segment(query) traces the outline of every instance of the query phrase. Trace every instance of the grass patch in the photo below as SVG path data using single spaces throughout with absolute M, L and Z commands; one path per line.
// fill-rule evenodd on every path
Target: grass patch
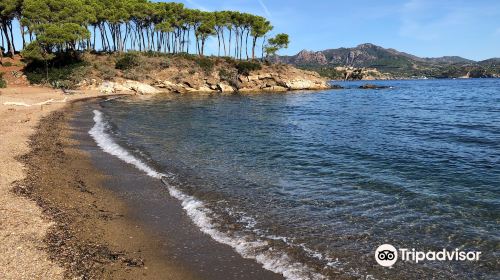
M 194 60 L 207 75 L 211 73 L 213 71 L 215 64 L 213 60 L 209 58 L 205 57 L 199 57 Z
M 117 70 L 111 66 L 107 64 L 103 63 L 93 63 L 93 67 L 98 73 L 99 77 L 103 80 L 113 80 L 117 75 Z
M 140 57 L 137 53 L 131 52 L 130 53 L 126 53 L 119 56 L 116 61 L 115 64 L 115 68 L 121 70 L 128 70 L 133 68 L 139 66 L 141 62 L 141 58 Z
M 0 88 L 5 88 L 7 87 L 7 83 L 6 82 L 3 78 L 4 73 L 2 72 L 0 72 Z
M 238 72 L 238 74 L 247 76 L 251 73 L 250 72 L 262 69 L 262 68 L 261 64 L 257 62 L 247 61 L 241 61 L 243 62 L 238 62 L 235 66 Z

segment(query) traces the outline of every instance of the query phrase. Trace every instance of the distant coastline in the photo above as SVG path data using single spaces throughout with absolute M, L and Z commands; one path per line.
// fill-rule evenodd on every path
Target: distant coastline
M 388 49 L 368 43 L 351 48 L 330 49 L 316 52 L 304 50 L 293 56 L 275 56 L 272 61 L 290 64 L 300 68 L 315 71 L 325 77 L 341 80 L 373 80 L 396 79 L 467 78 L 500 78 L 500 58 L 493 58 L 481 61 L 475 61 L 456 56 L 449 56 L 434 58 L 422 58 L 392 49 Z

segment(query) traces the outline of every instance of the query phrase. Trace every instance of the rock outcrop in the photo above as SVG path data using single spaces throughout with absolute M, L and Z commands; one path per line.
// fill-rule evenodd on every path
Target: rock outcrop
M 100 67 L 92 67 L 92 73 L 76 86 L 81 89 L 96 89 L 102 92 L 110 93 L 121 92 L 134 92 L 138 94 L 152 94 L 160 92 L 172 92 L 184 94 L 192 93 L 203 94 L 226 94 L 243 93 L 282 92 L 300 90 L 319 90 L 331 88 L 327 79 L 320 76 L 317 72 L 302 70 L 289 65 L 262 63 L 255 61 L 240 61 L 231 59 L 190 57 L 173 56 L 168 58 L 158 57 L 141 57 L 142 64 L 132 69 L 101 72 L 96 71 Z M 108 76 L 107 80 L 101 80 L 102 76 Z M 114 71 L 114 76 L 109 77 L 109 73 Z
M 387 73 L 380 73 L 377 69 L 373 68 L 363 68 L 347 67 L 343 67 L 339 66 L 334 68 L 338 73 L 340 77 L 344 80 L 386 80 L 393 79 L 392 75 Z
M 126 81 L 116 82 L 106 81 L 94 88 L 99 90 L 101 92 L 110 94 L 120 92 L 133 92 L 144 95 L 160 93 L 161 91 L 154 87 L 150 85 L 130 80 L 124 80 Z M 87 88 L 92 88 L 91 86 Z
M 328 64 L 328 61 L 325 55 L 321 52 L 314 52 L 305 50 L 301 50 L 296 56 L 295 61 L 296 64 L 309 64 L 313 63 L 315 64 L 324 65 Z
M 165 91 L 180 93 L 216 93 L 231 94 L 236 92 L 243 93 L 274 92 L 282 92 L 296 90 L 317 90 L 331 88 L 327 81 L 315 72 L 302 70 L 286 65 L 281 65 L 277 66 L 266 66 L 259 70 L 252 72 L 248 75 L 239 75 L 236 73 L 230 73 L 230 77 L 221 77 L 220 73 L 214 72 L 207 76 L 199 75 L 181 75 L 177 75 L 177 81 L 173 81 L 172 76 L 165 74 L 170 73 L 171 69 L 164 70 L 166 73 L 158 73 L 156 80 L 151 83 L 152 86 L 159 88 Z
M 369 84 L 366 84 L 358 87 L 361 89 L 385 89 L 390 88 L 389 86 L 385 86 Z

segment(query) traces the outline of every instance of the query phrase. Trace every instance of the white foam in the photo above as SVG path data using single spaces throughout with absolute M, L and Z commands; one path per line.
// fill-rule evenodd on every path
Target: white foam
M 131 154 L 125 149 L 120 146 L 110 137 L 106 131 L 107 126 L 100 111 L 94 109 L 94 117 L 93 119 L 95 123 L 93 127 L 90 129 L 89 133 L 93 138 L 99 147 L 104 151 L 114 156 L 115 156 L 123 161 L 133 165 L 140 170 L 145 172 L 149 176 L 160 179 L 164 175 L 157 172 L 151 168 L 146 164 L 135 157 Z
M 306 279 L 326 279 L 324 276 L 315 272 L 304 264 L 294 261 L 285 253 L 276 251 L 268 247 L 268 243 L 262 240 L 252 241 L 247 240 L 243 237 L 234 237 L 220 231 L 213 226 L 212 218 L 210 218 L 213 214 L 210 210 L 203 206 L 202 202 L 191 196 L 185 194 L 172 187 L 167 185 L 169 189 L 170 194 L 181 201 L 182 206 L 186 211 L 188 215 L 199 228 L 205 233 L 209 235 L 218 242 L 231 246 L 242 256 L 246 258 L 254 259 L 266 269 L 283 275 L 287 279 L 293 280 Z
M 268 242 L 263 240 L 252 240 L 248 237 L 242 236 L 235 236 L 219 231 L 214 225 L 215 215 L 211 210 L 204 206 L 203 202 L 190 195 L 185 194 L 163 180 L 169 191 L 170 195 L 181 201 L 181 205 L 193 222 L 199 227 L 201 231 L 210 236 L 219 243 L 225 244 L 230 246 L 244 258 L 254 259 L 266 269 L 276 273 L 281 274 L 287 279 L 291 280 L 314 279 L 326 279 L 326 277 L 313 271 L 310 267 L 302 263 L 292 260 L 286 253 L 275 250 L 268 246 Z M 156 171 L 130 153 L 125 149 L 116 143 L 106 131 L 107 125 L 100 111 L 94 109 L 94 126 L 90 129 L 89 133 L 103 151 L 112 155 L 134 166 L 148 175 L 154 178 L 160 179 L 167 175 Z

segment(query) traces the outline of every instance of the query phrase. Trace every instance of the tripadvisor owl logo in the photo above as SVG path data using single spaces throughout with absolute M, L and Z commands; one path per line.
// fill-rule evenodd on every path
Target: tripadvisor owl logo
M 481 253 L 480 251 L 461 251 L 457 249 L 450 251 L 443 249 L 439 251 L 419 251 L 415 249 L 400 248 L 399 250 L 389 244 L 383 244 L 378 247 L 375 252 L 375 259 L 379 265 L 386 267 L 390 267 L 395 264 L 399 257 L 401 261 L 408 261 L 416 263 L 424 261 L 479 261 Z
M 396 262 L 398 258 L 398 253 L 395 247 L 389 244 L 383 244 L 378 247 L 375 252 L 375 259 L 379 265 L 386 267 L 388 267 L 393 266 Z

